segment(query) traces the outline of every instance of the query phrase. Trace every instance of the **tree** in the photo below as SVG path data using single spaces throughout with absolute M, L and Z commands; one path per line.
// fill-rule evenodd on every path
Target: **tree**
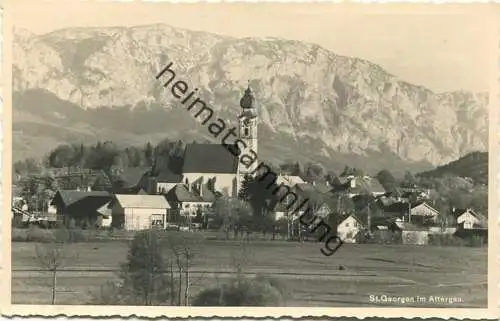
M 215 213 L 215 217 L 214 224 L 219 225 L 221 229 L 226 235 L 226 239 L 229 239 L 229 232 L 234 231 L 236 235 L 241 229 L 241 225 L 240 223 L 242 218 L 250 216 L 250 208 L 246 202 L 235 198 L 221 198 L 215 201 L 213 208 Z
M 379 181 L 386 191 L 390 192 L 394 191 L 397 187 L 397 182 L 393 175 L 388 171 L 388 170 L 384 169 L 377 173 L 376 177 Z
M 63 241 L 55 242 L 57 241 L 44 244 L 36 244 L 35 247 L 36 256 L 37 260 L 42 267 L 45 268 L 52 273 L 52 277 L 51 288 L 52 292 L 51 299 L 51 304 L 54 305 L 56 301 L 56 294 L 57 274 L 58 270 L 70 260 L 76 257 L 76 254 L 71 252 L 65 247 L 65 243 Z
M 405 187 L 410 187 L 412 188 L 416 186 L 417 181 L 413 174 L 409 171 L 406 171 L 403 180 L 402 185 Z
M 155 230 L 145 230 L 137 233 L 131 243 L 127 257 L 127 261 L 122 267 L 121 279 L 123 280 L 124 284 L 121 292 L 128 296 L 128 301 L 133 304 L 146 305 L 161 305 L 167 303 L 171 294 L 170 287 L 173 286 L 169 277 L 163 272 L 167 271 L 168 264 L 163 255 L 162 256 L 163 247 L 161 243 L 159 232 Z
M 249 189 L 252 179 L 253 178 L 249 175 L 245 175 L 243 180 L 242 183 L 241 189 L 238 192 L 238 198 L 241 200 L 245 201 L 249 201 L 250 200 Z
M 169 233 L 167 237 L 168 248 L 170 248 L 174 260 L 177 267 L 178 277 L 177 299 L 178 305 L 182 305 L 182 301 L 184 306 L 189 306 L 189 292 L 192 285 L 190 273 L 190 269 L 195 256 L 201 251 L 202 239 L 194 237 L 188 237 L 184 234 L 171 234 Z M 173 281 L 173 273 L 171 279 Z M 182 292 L 184 295 L 182 300 Z
M 151 166 L 153 162 L 153 150 L 152 146 L 150 142 L 147 142 L 146 146 L 145 147 L 144 153 L 146 161 L 147 166 Z

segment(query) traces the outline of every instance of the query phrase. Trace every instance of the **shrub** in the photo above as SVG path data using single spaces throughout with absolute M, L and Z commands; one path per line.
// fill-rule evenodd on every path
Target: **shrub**
M 481 246 L 485 244 L 485 237 L 483 236 L 477 235 L 473 235 L 468 237 L 464 240 L 466 245 L 466 246 L 470 246 L 474 247 Z
M 54 230 L 54 234 L 56 242 L 70 243 L 74 243 L 83 242 L 88 240 L 88 237 L 81 230 L 60 228 L 62 229 L 58 229 Z
M 14 242 L 26 242 L 27 238 L 27 234 L 28 230 L 27 229 L 23 229 L 13 228 L 11 232 L 11 241 Z
M 40 242 L 42 243 L 51 242 L 55 241 L 55 237 L 51 230 L 48 230 L 42 229 L 36 226 L 30 226 L 28 229 L 26 237 L 26 241 L 29 242 Z
M 236 280 L 227 285 L 221 285 L 220 287 L 212 288 L 204 290 L 197 295 L 193 302 L 193 306 L 282 306 L 284 302 L 283 297 L 279 290 L 268 282 L 261 279 L 249 279 L 245 280 Z
M 429 234 L 428 244 L 430 245 L 441 246 L 461 246 L 465 245 L 465 241 L 462 239 L 453 235 L 447 234 Z

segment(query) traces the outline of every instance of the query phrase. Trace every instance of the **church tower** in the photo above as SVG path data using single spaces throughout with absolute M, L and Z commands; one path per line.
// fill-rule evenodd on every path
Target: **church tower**
M 242 150 L 242 154 L 249 154 L 249 150 L 251 150 L 257 154 L 258 150 L 257 130 L 258 126 L 257 121 L 257 112 L 255 106 L 255 99 L 249 85 L 240 101 L 241 112 L 238 119 L 239 121 L 239 139 L 246 143 L 247 148 L 246 152 Z M 250 166 L 246 166 L 238 161 L 237 180 L 237 190 L 239 193 L 245 176 L 254 172 L 258 165 L 258 161 L 256 161 Z

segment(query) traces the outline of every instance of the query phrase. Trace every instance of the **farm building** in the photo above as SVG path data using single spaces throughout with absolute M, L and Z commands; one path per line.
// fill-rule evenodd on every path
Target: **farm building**
M 115 193 L 124 194 L 137 194 L 139 190 L 148 188 L 148 183 L 149 175 L 151 170 L 150 167 L 133 167 L 124 169 L 119 175 L 117 185 L 114 190 Z
M 370 194 L 374 196 L 380 196 L 386 194 L 386 191 L 380 183 L 377 178 L 372 177 L 368 176 L 345 176 L 338 178 L 337 187 L 336 185 L 332 192 L 340 192 L 347 193 L 351 197 L 362 194 Z
M 456 219 L 457 225 L 464 229 L 473 229 L 476 227 L 481 227 L 486 220 L 483 216 L 477 213 L 473 210 L 469 208 L 465 209 L 457 209 L 453 208 L 452 213 Z
M 431 206 L 425 202 L 412 203 L 404 202 L 397 202 L 384 207 L 384 211 L 386 216 L 408 220 L 408 213 L 410 210 L 411 216 L 409 221 L 416 224 L 423 225 L 430 225 L 435 224 L 439 214 L 439 212 Z
M 194 217 L 197 215 L 200 209 L 211 207 L 215 199 L 214 193 L 208 188 L 207 184 L 203 184 L 201 180 L 188 184 L 178 184 L 167 193 L 166 197 L 172 208 L 176 209 L 180 215 Z
M 122 228 L 126 230 L 138 230 L 147 229 L 155 227 L 163 229 L 166 227 L 167 217 L 170 206 L 164 196 L 160 195 L 138 195 L 116 194 L 113 198 L 108 206 L 111 210 L 112 219 L 111 222 L 113 227 Z
M 428 244 L 429 233 L 428 229 L 424 227 L 420 227 L 414 224 L 406 222 L 402 220 L 396 220 L 391 224 L 390 229 L 397 232 L 401 233 L 401 238 L 402 244 L 420 245 L 424 245 Z
M 354 215 L 350 214 L 351 215 L 340 216 L 337 221 L 338 222 L 337 227 L 337 235 L 343 242 L 348 243 L 356 243 L 357 238 L 359 233 L 363 231 L 364 227 L 360 220 Z
M 73 220 L 76 226 L 86 228 L 95 227 L 99 222 L 101 214 L 99 213 L 98 209 L 105 204 L 110 201 L 112 195 L 104 191 L 89 191 L 67 190 L 59 190 L 55 195 L 50 204 L 55 206 L 58 219 L 60 221 L 67 225 Z
M 182 175 L 174 173 L 168 169 L 162 169 L 156 177 L 150 178 L 149 183 L 149 187 L 148 189 L 150 194 L 165 194 L 167 193 L 178 184 L 182 182 Z

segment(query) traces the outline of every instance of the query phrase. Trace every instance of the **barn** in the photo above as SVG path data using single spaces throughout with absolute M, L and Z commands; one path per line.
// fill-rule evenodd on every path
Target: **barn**
M 152 228 L 158 228 L 163 229 L 166 227 L 167 215 L 170 206 L 164 196 L 160 195 L 144 195 L 116 194 L 110 204 L 112 218 L 111 223 L 113 227 L 128 230 L 140 230 Z

